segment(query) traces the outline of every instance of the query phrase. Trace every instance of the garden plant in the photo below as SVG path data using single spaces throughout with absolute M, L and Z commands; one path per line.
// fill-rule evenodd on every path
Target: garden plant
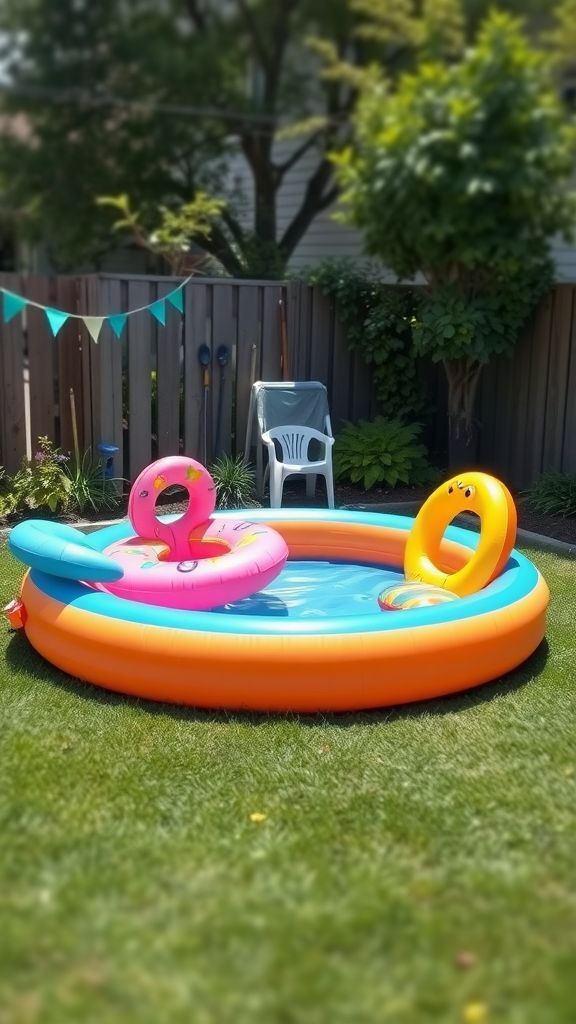
M 565 187 L 573 170 L 574 136 L 558 97 L 551 62 L 530 44 L 518 19 L 493 11 L 481 26 L 474 46 L 453 62 L 422 61 L 414 71 L 400 76 L 395 91 L 377 66 L 363 82 L 354 122 L 354 144 L 335 155 L 347 218 L 363 229 L 367 251 L 404 280 L 423 273 L 426 283 L 412 326 L 416 352 L 444 364 L 448 385 L 449 439 L 452 466 L 472 461 L 476 453 L 475 397 L 482 366 L 496 355 L 511 352 L 523 323 L 551 283 L 553 268 L 548 244 L 555 233 L 571 238 L 576 214 L 575 200 Z

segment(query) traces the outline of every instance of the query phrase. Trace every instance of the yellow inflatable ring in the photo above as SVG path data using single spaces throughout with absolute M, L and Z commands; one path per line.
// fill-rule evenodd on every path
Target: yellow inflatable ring
M 511 494 L 502 483 L 490 475 L 479 472 L 469 472 L 453 478 L 436 490 L 423 505 L 415 520 L 406 545 L 404 560 L 404 572 L 407 580 L 423 582 L 445 588 L 461 597 L 469 596 L 479 591 L 500 574 L 507 562 L 515 542 L 517 523 L 516 509 Z M 461 569 L 452 573 L 441 564 L 440 547 L 445 530 L 455 517 L 465 511 L 475 512 L 481 519 L 480 541 L 469 562 Z

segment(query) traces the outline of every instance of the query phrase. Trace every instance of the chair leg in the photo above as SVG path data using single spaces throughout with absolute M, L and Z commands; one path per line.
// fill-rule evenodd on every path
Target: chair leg
M 314 497 L 316 492 L 317 474 L 306 474 L 306 497 Z
M 283 487 L 283 477 L 281 464 L 273 462 L 270 465 L 269 487 L 270 497 L 270 508 L 280 508 L 282 499 Z
M 328 506 L 331 510 L 335 508 L 334 486 L 333 479 L 333 475 L 332 464 L 327 465 L 325 474 L 327 495 L 328 499 Z

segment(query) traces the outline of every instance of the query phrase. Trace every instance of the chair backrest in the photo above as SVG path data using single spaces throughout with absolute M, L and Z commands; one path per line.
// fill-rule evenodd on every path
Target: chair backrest
M 266 382 L 258 381 L 253 385 L 255 414 L 260 433 L 284 424 L 294 424 L 310 427 L 331 435 L 332 431 L 326 386 L 317 381 L 291 382 Z
M 279 444 L 282 451 L 282 462 L 287 465 L 307 463 L 311 461 L 319 461 L 324 459 L 332 442 L 332 437 L 310 427 L 295 425 L 280 425 L 267 431 L 266 435 Z M 318 442 L 323 446 L 324 454 L 319 457 L 310 459 L 309 454 L 310 442 Z

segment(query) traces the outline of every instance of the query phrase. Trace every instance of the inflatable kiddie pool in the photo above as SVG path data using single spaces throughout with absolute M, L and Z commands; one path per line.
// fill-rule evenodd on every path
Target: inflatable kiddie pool
M 368 512 L 271 509 L 212 514 L 213 484 L 203 467 L 189 458 L 157 462 L 134 485 L 130 501 L 131 521 L 101 529 L 85 537 L 67 527 L 25 522 L 14 528 L 8 542 L 13 553 L 31 567 L 24 579 L 20 599 L 7 611 L 14 625 L 24 625 L 29 641 L 43 657 L 71 675 L 115 691 L 148 699 L 215 708 L 310 712 L 361 709 L 421 700 L 456 692 L 499 677 L 524 661 L 544 639 L 548 589 L 536 567 L 513 548 L 517 513 L 505 487 L 485 474 L 469 473 L 443 484 L 425 503 L 416 519 Z M 176 479 L 190 489 L 189 517 L 155 516 L 155 496 Z M 479 534 L 448 524 L 465 508 L 476 512 L 482 521 Z M 156 590 L 150 581 L 156 576 L 165 583 Z

